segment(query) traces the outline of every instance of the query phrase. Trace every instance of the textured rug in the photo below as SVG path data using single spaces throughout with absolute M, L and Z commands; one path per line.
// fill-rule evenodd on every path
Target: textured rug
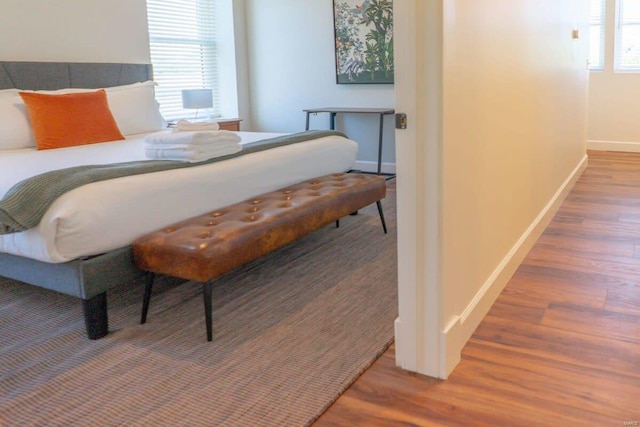
M 375 204 L 341 221 L 340 228 L 328 226 L 284 248 L 217 279 L 213 286 L 214 342 L 206 342 L 201 286 L 165 278 L 155 286 L 147 324 L 139 325 L 143 284 L 137 283 L 108 292 L 111 334 L 95 342 L 86 339 L 79 300 L 0 277 L 0 426 L 295 426 L 310 425 L 388 346 L 393 338 L 393 322 L 397 315 L 395 191 L 392 185 L 384 204 L 390 234 L 383 234 Z

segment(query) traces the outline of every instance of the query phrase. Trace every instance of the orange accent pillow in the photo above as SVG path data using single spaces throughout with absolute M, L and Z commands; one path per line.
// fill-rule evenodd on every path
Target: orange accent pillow
M 109 108 L 105 90 L 56 95 L 27 92 L 19 92 L 28 111 L 38 150 L 61 148 L 124 139 Z

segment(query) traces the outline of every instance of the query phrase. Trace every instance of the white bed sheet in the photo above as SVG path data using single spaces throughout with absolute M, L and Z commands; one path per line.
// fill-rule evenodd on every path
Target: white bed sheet
M 0 251 L 53 263 L 61 263 L 81 257 L 103 253 L 130 244 L 138 237 L 172 223 L 315 177 L 348 170 L 356 161 L 357 143 L 342 137 L 331 136 L 250 154 L 212 164 L 126 177 L 90 184 L 74 189 L 56 200 L 48 210 L 38 226 L 24 232 L 0 235 Z M 103 164 L 144 159 L 144 134 L 126 140 L 53 150 L 40 151 L 25 149 L 0 151 L 0 199 L 16 183 L 31 176 L 51 170 L 85 164 Z M 244 143 L 281 135 L 277 134 L 238 132 Z

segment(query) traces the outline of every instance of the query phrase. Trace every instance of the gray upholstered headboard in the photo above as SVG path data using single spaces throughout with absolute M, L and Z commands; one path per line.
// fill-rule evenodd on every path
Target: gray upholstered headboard
M 152 79 L 152 64 L 97 63 L 38 62 L 20 62 L 0 61 L 0 89 L 14 88 L 29 90 L 52 90 L 64 88 L 95 88 L 108 87 L 140 82 Z

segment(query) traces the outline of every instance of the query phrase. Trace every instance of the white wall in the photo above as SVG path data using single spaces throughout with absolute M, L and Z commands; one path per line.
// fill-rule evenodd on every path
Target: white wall
M 13 61 L 100 62 L 148 63 L 150 59 L 148 41 L 146 6 L 145 0 L 17 0 L 3 0 L 0 13 L 0 60 Z
M 575 42 L 570 36 L 575 25 L 587 35 L 589 0 L 497 0 L 487 1 L 451 0 L 411 0 L 416 2 L 416 85 L 397 83 L 398 93 L 418 92 L 416 98 L 415 143 L 398 155 L 398 200 L 415 204 L 415 209 L 399 207 L 399 258 L 416 258 L 415 266 L 400 263 L 400 317 L 398 323 L 398 360 L 405 366 L 430 375 L 446 377 L 459 361 L 461 350 L 586 165 L 585 147 L 588 76 L 586 65 L 588 42 L 586 36 Z M 437 11 L 437 7 L 425 8 L 424 4 L 440 6 L 442 26 L 441 50 L 424 26 L 425 13 Z M 429 102 L 429 97 L 442 91 L 440 103 Z M 440 177 L 435 189 L 428 174 Z M 441 71 L 428 66 L 440 60 Z M 433 336 L 434 329 L 440 331 L 440 336 Z M 401 278 L 414 278 L 413 284 Z M 438 300 L 434 305 L 429 296 Z M 428 204 L 429 199 L 440 203 Z
M 335 76 L 334 34 L 332 0 L 316 0 L 246 0 L 247 12 L 247 36 L 249 48 L 250 85 L 252 108 L 252 131 L 295 132 L 304 130 L 305 120 L 303 109 L 318 107 L 394 107 L 394 85 L 336 85 Z M 359 160 L 377 162 L 378 115 L 338 115 L 337 128 L 359 143 Z M 386 116 L 382 162 L 395 163 L 394 124 L 393 116 Z M 329 119 L 327 113 L 311 117 L 311 128 L 328 129 Z
M 603 71 L 595 71 L 590 74 L 589 92 L 588 129 L 588 148 L 592 149 L 639 152 L 640 150 L 640 96 L 640 73 L 617 73 L 613 71 L 615 35 L 615 1 L 608 0 L 606 8 L 605 53 L 605 67 Z
M 616 73 L 608 69 L 602 72 L 592 72 L 590 77 L 589 94 L 589 107 L 588 148 L 592 149 L 640 152 L 640 74 L 622 73 Z

